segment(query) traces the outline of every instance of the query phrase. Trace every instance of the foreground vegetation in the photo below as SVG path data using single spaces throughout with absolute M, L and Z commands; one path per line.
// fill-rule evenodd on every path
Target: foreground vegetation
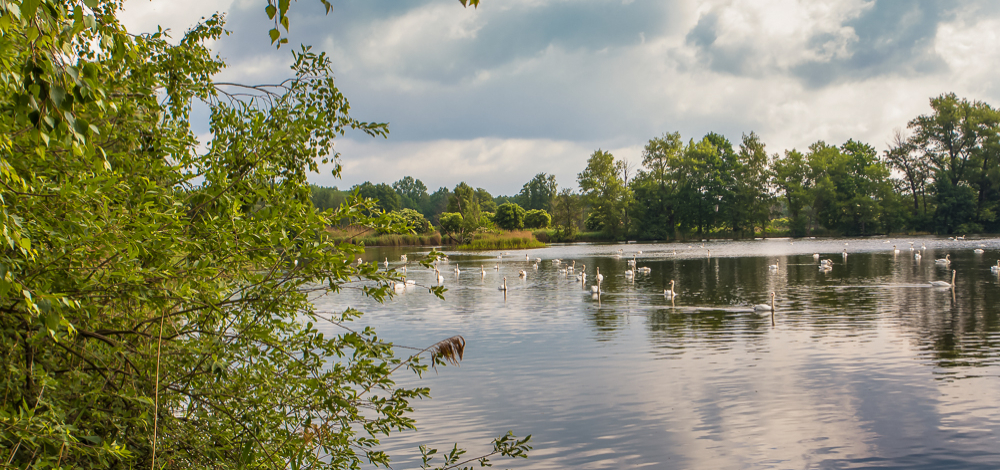
M 211 81 L 226 65 L 204 46 L 224 34 L 222 17 L 213 16 L 172 42 L 162 33 L 132 35 L 117 21 L 121 2 L 101 1 L 0 1 L 0 336 L 0 446 L 4 468 L 213 468 L 217 469 L 356 468 L 363 464 L 389 465 L 378 439 L 392 432 L 415 428 L 409 401 L 428 396 L 428 388 L 395 386 L 392 373 L 461 360 L 465 343 L 461 337 L 447 338 L 411 356 L 400 356 L 372 330 L 349 328 L 358 311 L 319 312 L 309 298 L 353 287 L 382 300 L 399 277 L 372 264 L 354 264 L 359 246 L 324 242 L 326 228 L 348 220 L 391 233 L 404 230 L 402 220 L 375 212 L 368 203 L 349 201 L 335 210 L 318 212 L 310 202 L 306 175 L 322 161 L 336 161 L 332 141 L 348 129 L 385 137 L 388 126 L 351 119 L 348 102 L 335 86 L 328 58 L 305 47 L 296 50 L 290 79 L 277 85 L 241 86 Z M 211 138 L 202 148 L 190 126 L 192 103 L 202 101 L 210 110 Z M 271 39 L 284 45 L 289 2 L 261 2 L 275 23 Z M 492 455 L 525 456 L 527 441 L 507 434 L 495 439 Z M 461 464 L 461 450 L 439 455 L 424 448 L 427 466 Z

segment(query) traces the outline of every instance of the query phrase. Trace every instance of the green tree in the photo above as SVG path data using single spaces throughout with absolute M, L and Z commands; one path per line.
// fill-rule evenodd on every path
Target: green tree
M 476 192 L 476 200 L 479 205 L 481 211 L 490 212 L 496 212 L 497 205 L 492 195 L 488 191 L 483 188 L 477 188 L 475 194 Z
M 519 205 L 527 210 L 540 210 L 551 211 L 552 205 L 552 201 L 557 194 L 557 184 L 555 179 L 555 175 L 551 175 L 544 173 L 537 173 L 531 180 L 524 184 L 521 190 L 516 197 L 516 201 Z
M 677 224 L 677 212 L 676 208 L 678 188 L 683 176 L 681 170 L 684 151 L 684 144 L 679 133 L 675 132 L 651 139 L 644 148 L 642 156 L 642 164 L 645 169 L 640 170 L 630 185 L 634 196 L 633 219 L 636 223 L 636 232 L 639 237 L 645 239 L 661 239 L 674 238 Z
M 413 231 L 418 234 L 425 234 L 433 231 L 433 227 L 429 221 L 420 213 L 412 209 L 402 209 L 398 211 L 394 211 L 395 215 L 403 219 L 406 225 L 412 228 Z
M 421 211 L 430 221 L 438 221 L 441 213 L 448 210 L 449 201 L 451 198 L 451 193 L 449 189 L 445 187 L 441 187 L 429 196 L 427 206 Z
M 756 134 L 752 132 L 748 135 L 744 134 L 738 152 L 730 170 L 734 176 L 733 186 L 729 191 L 732 197 L 727 211 L 730 219 L 730 226 L 734 234 L 749 229 L 753 238 L 756 227 L 765 228 L 770 218 L 774 199 L 770 191 L 770 185 L 772 174 L 764 144 Z
M 386 212 L 396 211 L 402 208 L 400 201 L 400 197 L 392 187 L 384 183 L 374 184 L 370 182 L 366 182 L 352 188 L 352 191 L 357 191 L 360 197 L 374 199 L 379 209 Z
M 310 198 L 314 207 L 321 211 L 329 209 L 336 209 L 348 199 L 349 194 L 339 190 L 335 187 L 331 188 L 312 185 L 310 188 Z
M 524 227 L 530 229 L 547 228 L 551 223 L 551 217 L 545 210 L 533 209 L 527 211 L 524 217 Z
M 630 193 L 624 181 L 624 175 L 626 167 L 625 162 L 620 160 L 616 161 L 611 153 L 598 149 L 589 157 L 587 166 L 584 171 L 578 174 L 578 181 L 583 194 L 584 198 L 591 207 L 591 212 L 602 228 L 606 235 L 616 238 L 622 237 L 626 234 L 625 219 L 625 209 L 630 201 Z
M 423 182 L 410 176 L 406 176 L 392 184 L 392 187 L 399 196 L 401 206 L 410 209 L 419 210 L 428 204 L 429 198 L 427 188 Z
M 575 229 L 577 229 L 582 221 L 583 215 L 583 205 L 580 195 L 575 193 L 570 188 L 564 188 L 554 200 L 552 217 L 554 225 Z
M 506 230 L 515 230 L 524 228 L 524 219 L 527 212 L 517 204 L 513 203 L 505 203 L 498 207 L 493 219 L 495 224 L 500 228 Z
M 809 227 L 809 219 L 806 209 L 812 206 L 812 197 L 811 188 L 813 183 L 810 174 L 809 164 L 804 154 L 794 149 L 786 152 L 784 158 L 776 159 L 772 162 L 774 184 L 778 189 L 779 193 L 783 195 L 789 215 L 792 235 L 799 237 L 807 235 Z
M 463 182 L 456 186 L 454 192 L 451 194 L 448 205 L 448 211 L 462 214 L 463 220 L 463 240 L 468 238 L 480 225 L 481 212 L 476 191 L 466 183 Z
M 350 309 L 334 315 L 317 312 L 309 297 L 354 285 L 377 299 L 385 299 L 396 276 L 369 264 L 353 264 L 359 248 L 327 243 L 324 228 L 347 218 L 390 230 L 403 230 L 389 216 L 365 217 L 370 204 L 354 200 L 327 213 L 314 210 L 306 175 L 328 161 L 340 175 L 332 141 L 351 128 L 373 136 L 386 136 L 387 125 L 351 119 L 347 100 L 335 86 L 329 59 L 304 47 L 293 53 L 292 78 L 276 86 L 233 86 L 211 81 L 225 66 L 204 45 L 224 34 L 220 16 L 209 18 L 173 43 L 162 33 L 131 35 L 117 22 L 118 2 L 0 2 L 0 213 L 4 247 L 0 254 L 0 351 L 6 371 L 0 377 L 0 442 L 7 465 L 17 468 L 356 468 L 364 462 L 388 465 L 378 440 L 389 432 L 413 428 L 409 400 L 428 396 L 427 388 L 395 386 L 393 369 L 425 370 L 427 364 L 460 360 L 465 341 L 457 336 L 429 347 L 430 358 L 399 357 L 368 328 L 324 336 L 317 327 L 320 322 L 343 326 L 360 313 Z M 210 137 L 203 150 L 189 124 L 192 101 L 205 101 L 210 113 Z M 516 457 L 528 450 L 523 440 L 497 439 L 497 453 Z M 277 2 L 268 12 L 280 22 L 289 2 Z

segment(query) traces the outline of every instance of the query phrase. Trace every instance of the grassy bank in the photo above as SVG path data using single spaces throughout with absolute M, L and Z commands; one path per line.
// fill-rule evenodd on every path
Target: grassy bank
M 528 231 L 512 231 L 499 234 L 492 234 L 490 233 L 478 235 L 469 243 L 457 246 L 458 250 L 482 251 L 491 250 L 540 248 L 548 246 L 545 243 L 538 241 L 532 233 Z

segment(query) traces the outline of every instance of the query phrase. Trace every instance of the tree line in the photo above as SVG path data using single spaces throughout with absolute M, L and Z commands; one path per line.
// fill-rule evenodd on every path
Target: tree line
M 897 232 L 960 233 L 997 233 L 1000 229 L 1000 112 L 982 101 L 971 101 L 949 93 L 930 99 L 931 113 L 910 119 L 905 131 L 897 128 L 885 151 L 879 152 L 870 144 L 853 139 L 838 144 L 818 141 L 805 148 L 769 154 L 757 133 L 744 134 L 737 145 L 714 131 L 686 142 L 677 131 L 648 140 L 638 165 L 599 149 L 590 154 L 585 169 L 577 175 L 578 190 L 558 187 L 554 176 L 539 172 L 514 196 L 493 196 L 486 190 L 461 183 L 451 190 L 443 186 L 430 195 L 422 181 L 408 176 L 390 185 L 365 183 L 351 189 L 375 200 L 386 211 L 412 209 L 440 227 L 443 214 L 460 213 L 478 220 L 484 212 L 492 218 L 504 204 L 515 204 L 522 209 L 544 211 L 553 226 L 572 232 L 578 230 L 600 232 L 607 239 L 661 240 L 719 236 L 742 238 L 777 232 L 793 236 L 824 235 L 862 236 Z M 314 186 L 313 201 L 318 206 L 345 198 L 348 193 Z M 446 216 L 445 227 L 457 222 Z

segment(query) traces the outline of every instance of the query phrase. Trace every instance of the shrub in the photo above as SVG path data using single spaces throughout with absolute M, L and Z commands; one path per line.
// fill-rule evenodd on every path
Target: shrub
M 524 209 L 516 203 L 506 203 L 499 206 L 494 217 L 494 223 L 499 227 L 506 230 L 516 230 L 524 228 L 524 220 L 526 213 Z
M 551 223 L 551 217 L 545 210 L 539 209 L 528 210 L 524 218 L 524 228 L 547 228 Z

